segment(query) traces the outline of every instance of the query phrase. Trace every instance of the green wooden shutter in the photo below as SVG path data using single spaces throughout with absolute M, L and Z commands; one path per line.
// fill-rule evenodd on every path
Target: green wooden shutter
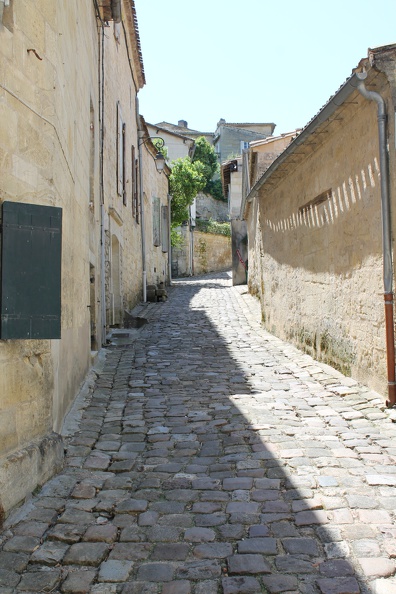
M 161 242 L 160 231 L 161 224 L 160 215 L 160 197 L 152 197 L 152 206 L 153 228 L 153 242 L 154 246 L 160 246 Z
M 168 206 L 164 205 L 161 208 L 161 232 L 162 248 L 162 252 L 169 252 L 169 231 L 168 210 Z
M 4 202 L 2 210 L 1 256 L 1 318 L 0 339 L 54 339 L 61 337 L 61 256 L 62 208 L 10 202 Z

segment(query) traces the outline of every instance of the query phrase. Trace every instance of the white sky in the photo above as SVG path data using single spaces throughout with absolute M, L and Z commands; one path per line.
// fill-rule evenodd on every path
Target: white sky
M 213 132 L 220 117 L 229 122 L 272 122 L 276 124 L 275 135 L 305 126 L 343 83 L 371 47 L 396 43 L 396 0 L 334 0 L 327 2 L 315 0 L 152 0 L 135 0 L 147 84 L 139 93 L 140 111 L 149 124 L 164 121 L 176 123 L 181 119 L 187 120 L 189 127 L 202 131 Z

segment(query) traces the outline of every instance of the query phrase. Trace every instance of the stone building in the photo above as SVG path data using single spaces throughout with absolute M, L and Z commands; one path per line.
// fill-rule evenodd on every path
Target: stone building
M 210 236 L 206 233 L 198 233 L 195 228 L 197 219 L 221 221 L 228 221 L 227 203 L 215 199 L 208 195 L 199 192 L 189 210 L 189 221 L 178 229 L 182 239 L 182 245 L 171 249 L 171 257 L 172 261 L 170 274 L 176 277 L 190 276 L 212 271 L 228 269 L 230 265 L 230 252 L 229 239 L 224 236 Z M 186 120 L 179 120 L 178 125 L 165 122 L 154 124 L 147 124 L 147 129 L 151 136 L 162 138 L 166 150 L 168 162 L 171 168 L 173 160 L 188 157 L 193 158 L 196 139 L 203 136 L 212 145 L 214 133 L 201 132 L 188 128 Z
M 154 282 L 158 277 L 163 282 L 168 282 L 168 248 L 163 244 L 164 252 L 152 240 L 153 208 L 156 213 L 162 211 L 156 207 L 158 201 L 167 207 L 168 197 L 168 182 L 166 171 L 162 174 L 158 173 L 155 166 L 155 158 L 157 151 L 152 143 L 145 123 L 139 112 L 137 93 L 145 83 L 144 73 L 134 7 L 130 0 L 123 0 L 121 6 L 122 22 L 113 21 L 101 36 L 101 53 L 103 60 L 102 79 L 99 84 L 103 95 L 103 180 L 104 240 L 106 319 L 106 327 L 120 327 L 123 323 L 124 312 L 132 309 L 145 293 L 146 284 Z
M 249 167 L 248 176 L 250 185 L 253 186 L 274 161 L 301 131 L 301 129 L 298 129 L 291 132 L 281 134 L 277 136 L 270 136 L 264 139 L 253 141 L 249 143 L 248 152 L 244 154 L 247 161 L 245 165 Z
M 192 158 L 195 144 L 195 139 L 184 134 L 179 133 L 160 125 L 154 125 L 147 123 L 147 128 L 150 136 L 162 138 L 164 142 L 164 147 L 166 148 L 167 160 L 170 164 L 174 160 L 188 156 Z
M 248 148 L 249 142 L 266 138 L 272 135 L 276 125 L 272 123 L 227 123 L 222 117 L 217 124 L 216 130 L 214 134 L 213 144 L 220 164 L 230 159 L 242 154 L 242 151 Z
M 241 155 L 226 161 L 221 165 L 221 175 L 223 191 L 228 203 L 229 216 L 231 224 L 232 248 L 232 277 L 234 285 L 246 284 L 248 271 L 248 247 L 247 226 L 242 212 L 241 214 L 242 197 L 246 191 L 246 185 L 253 185 L 269 166 L 290 143 L 299 131 L 289 132 L 276 137 L 270 136 L 264 139 L 256 140 L 248 143 L 248 147 L 242 151 Z
M 188 127 L 188 122 L 185 120 L 179 120 L 178 124 L 174 124 L 164 121 L 154 125 L 164 130 L 175 133 L 183 137 L 191 138 L 195 141 L 199 137 L 203 136 L 211 144 L 213 144 L 214 134 L 213 132 L 202 132 Z
M 144 273 L 142 243 L 141 196 L 156 194 L 163 204 L 167 202 L 167 178 L 155 171 L 153 147 L 145 149 L 139 138 L 140 123 L 136 95 L 145 82 L 135 9 L 133 0 L 101 0 L 81 3 L 76 0 L 66 2 L 11 0 L 1 4 L 0 45 L 0 150 L 2 165 L 0 188 L 1 243 L 0 410 L 0 519 L 59 468 L 63 460 L 63 445 L 59 433 L 64 418 L 85 378 L 97 350 L 105 343 L 108 326 L 121 324 L 124 310 L 129 309 L 142 298 Z M 164 270 L 167 253 L 162 251 L 158 267 Z M 152 217 L 151 202 L 146 216 Z
M 248 266 L 248 247 L 247 228 L 246 221 L 240 215 L 242 196 L 242 170 L 243 157 L 239 156 L 222 163 L 221 172 L 223 191 L 227 199 L 227 203 L 231 227 L 231 236 L 232 242 L 231 246 L 232 254 L 232 277 L 233 285 L 242 285 L 247 284 Z
M 157 172 L 155 158 L 158 151 L 151 141 L 150 129 L 141 116 L 140 121 L 140 143 L 142 159 L 142 182 L 141 187 L 142 191 L 141 200 L 143 207 L 141 211 L 143 218 L 142 224 L 144 233 L 142 243 L 144 252 L 143 256 L 146 284 L 158 286 L 160 283 L 169 284 L 171 275 L 170 224 L 170 201 L 168 177 L 170 173 L 169 165 L 165 165 L 162 173 Z
M 243 208 L 248 226 L 249 254 L 249 289 L 261 299 L 263 320 L 269 331 L 295 344 L 319 359 L 384 393 L 388 382 L 389 403 L 394 403 L 393 275 L 391 239 L 394 235 L 394 218 L 390 219 L 388 210 L 395 209 L 396 184 L 395 125 L 396 86 L 395 75 L 396 45 L 371 50 L 342 87 L 247 191 Z M 387 114 L 386 130 L 384 123 L 383 107 Z M 376 92 L 366 94 L 365 88 Z M 387 304 L 384 308 L 383 293 Z

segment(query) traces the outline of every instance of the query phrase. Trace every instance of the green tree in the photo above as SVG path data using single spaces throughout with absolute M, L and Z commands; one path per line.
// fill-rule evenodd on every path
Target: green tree
M 206 181 L 204 173 L 204 166 L 200 161 L 192 162 L 189 157 L 184 157 L 172 162 L 172 170 L 169 178 L 170 192 L 172 196 L 171 209 L 171 218 L 172 228 L 180 225 L 189 218 L 188 207 L 192 204 L 195 197 L 198 193 L 204 189 Z
M 215 174 L 219 171 L 219 167 L 216 155 L 213 146 L 205 139 L 206 138 L 202 136 L 196 139 L 193 159 L 193 163 L 199 161 L 204 165 L 204 173 L 206 181 L 207 182 L 211 180 Z
M 201 162 L 204 167 L 205 185 L 203 189 L 203 192 L 211 195 L 218 200 L 224 200 L 221 182 L 219 178 L 213 179 L 215 175 L 219 173 L 220 168 L 213 147 L 203 136 L 196 139 L 195 150 L 193 158 L 193 163 Z

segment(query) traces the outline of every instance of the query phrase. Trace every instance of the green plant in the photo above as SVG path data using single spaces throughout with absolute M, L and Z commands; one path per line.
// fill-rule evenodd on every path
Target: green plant
M 195 150 L 194 152 L 193 163 L 200 162 L 204 165 L 203 173 L 205 178 L 205 185 L 203 189 L 204 193 L 212 195 L 215 199 L 224 200 L 221 182 L 219 178 L 213 179 L 220 170 L 216 155 L 213 147 L 203 136 L 197 138 L 195 145 Z
M 197 230 L 205 233 L 209 233 L 231 237 L 231 228 L 229 222 L 218 222 L 211 219 L 207 220 L 208 221 L 197 219 L 196 222 L 196 228 Z
M 200 161 L 204 166 L 204 174 L 206 182 L 212 179 L 215 174 L 219 171 L 219 166 L 215 152 L 213 147 L 206 139 L 202 136 L 197 138 L 194 151 L 193 162 Z
M 216 179 L 208 182 L 206 188 L 207 193 L 217 200 L 227 201 L 223 193 L 223 191 L 222 184 L 220 179 Z
M 189 157 L 185 157 L 172 162 L 172 170 L 169 178 L 170 192 L 172 196 L 171 207 L 171 221 L 173 227 L 177 227 L 189 219 L 188 207 L 192 204 L 195 197 L 205 187 L 204 165 L 199 161 L 193 163 Z
M 180 231 L 179 231 L 175 228 L 171 228 L 171 245 L 172 247 L 177 249 L 182 247 L 184 242 L 183 237 Z

